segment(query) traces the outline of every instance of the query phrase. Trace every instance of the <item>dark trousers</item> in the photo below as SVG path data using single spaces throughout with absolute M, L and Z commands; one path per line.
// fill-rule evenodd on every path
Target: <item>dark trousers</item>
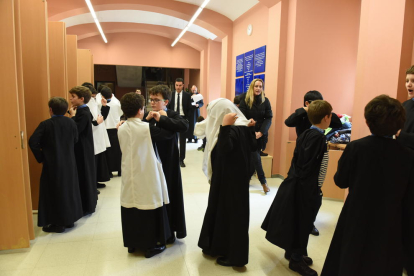
M 206 138 L 203 138 L 203 143 L 201 147 L 204 148 L 205 148 L 206 144 Z
M 323 196 L 321 191 L 320 193 L 322 194 L 316 199 L 315 203 L 315 207 L 314 222 L 316 221 L 316 218 L 322 204 L 322 200 Z
M 180 161 L 184 161 L 186 152 L 186 133 L 179 133 L 178 136 L 179 136 L 180 150 Z
M 260 150 L 259 150 L 252 152 L 251 157 L 252 157 L 252 161 L 254 168 L 257 173 L 258 178 L 261 184 L 263 184 L 267 183 L 266 180 L 262 165 L 261 160 L 260 154 Z

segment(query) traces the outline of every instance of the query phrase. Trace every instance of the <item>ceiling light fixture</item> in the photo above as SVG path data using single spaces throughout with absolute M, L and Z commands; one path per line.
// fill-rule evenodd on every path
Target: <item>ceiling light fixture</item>
M 107 40 L 100 24 L 97 18 L 97 16 L 95 12 L 91 2 L 89 1 L 91 0 L 85 0 L 86 3 L 94 20 L 101 35 L 105 43 L 107 43 Z
M 171 45 L 171 47 L 174 47 L 175 45 L 181 38 L 189 28 L 194 22 L 202 11 L 206 6 L 210 0 L 204 0 L 203 4 L 201 5 L 191 19 L 186 26 L 182 31 L 178 37 L 176 39 Z

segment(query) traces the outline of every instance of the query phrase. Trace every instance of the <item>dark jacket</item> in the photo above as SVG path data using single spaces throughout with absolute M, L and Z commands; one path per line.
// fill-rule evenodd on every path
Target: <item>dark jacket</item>
M 192 107 L 191 102 L 192 102 L 191 95 L 188 93 L 184 91 L 182 91 L 180 96 L 182 97 L 182 106 L 184 114 L 184 116 L 188 121 L 188 116 L 190 115 L 190 111 Z M 167 108 L 171 110 L 176 111 L 175 106 L 175 96 L 176 92 L 175 90 L 172 94 L 171 99 L 167 106 Z

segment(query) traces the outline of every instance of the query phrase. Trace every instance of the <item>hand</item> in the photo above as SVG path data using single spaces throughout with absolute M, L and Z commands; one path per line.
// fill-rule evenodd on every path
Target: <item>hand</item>
M 255 132 L 256 138 L 257 139 L 261 138 L 263 135 L 261 132 Z
M 303 108 L 307 113 L 308 111 L 308 106 L 304 107 Z
M 253 120 L 255 119 L 250 119 L 250 120 L 247 126 L 250 127 L 255 126 L 256 122 L 256 121 Z
M 225 115 L 222 122 L 222 126 L 233 125 L 235 122 L 237 118 L 238 118 L 236 113 L 229 113 Z
M 154 119 L 158 122 L 159 122 L 161 116 L 159 112 L 152 111 L 152 115 Z
M 97 120 L 96 120 L 98 124 L 101 124 L 104 120 L 103 116 L 102 115 L 98 115 Z
M 117 129 L 119 129 L 119 127 L 126 121 L 121 120 L 116 126 Z
M 69 110 L 70 116 L 72 117 L 76 115 L 76 110 L 77 110 L 76 106 L 72 106 Z
M 399 130 L 398 131 L 395 135 L 397 137 L 400 135 L 401 131 L 401 129 Z
M 146 119 L 148 121 L 150 121 L 153 117 L 153 111 L 150 111 L 147 116 Z
M 158 113 L 162 116 L 168 116 L 166 111 L 162 110 L 158 111 Z
M 104 98 L 102 98 L 101 101 L 102 105 L 105 106 L 107 105 L 107 100 Z

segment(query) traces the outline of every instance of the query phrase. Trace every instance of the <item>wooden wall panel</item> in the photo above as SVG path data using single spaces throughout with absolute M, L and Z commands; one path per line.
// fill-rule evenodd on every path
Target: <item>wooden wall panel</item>
M 91 51 L 87 49 L 79 49 L 77 50 L 78 58 L 77 56 L 78 66 L 77 64 L 78 72 L 78 81 L 77 85 L 80 85 L 85 82 L 92 82 L 92 74 L 93 68 L 91 68 L 92 63 L 91 59 L 92 59 Z
M 67 92 L 73 87 L 78 85 L 78 81 L 77 80 L 78 76 L 77 59 L 78 58 L 77 51 L 77 36 L 75 35 L 68 35 L 66 36 L 67 48 Z M 68 98 L 68 93 L 66 93 L 66 98 Z
M 94 66 L 93 55 L 91 55 L 91 82 L 94 86 Z
M 0 135 L 0 164 L 2 179 L 0 182 L 0 220 L 3 224 L 0 228 L 0 250 L 21 248 L 30 246 L 30 237 L 27 214 L 23 163 L 20 133 L 19 92 L 17 57 L 20 54 L 16 52 L 14 1 L 12 0 L 2 0 L 0 3 L 0 32 L 2 39 L 0 39 L 0 81 L 3 86 L 1 97 L 4 104 L 0 111 L 0 123 L 2 127 L 2 135 Z
M 49 72 L 47 27 L 47 3 L 42 0 L 20 0 L 21 29 L 22 49 L 23 77 L 25 90 L 26 90 L 25 97 L 26 127 L 28 136 L 30 137 L 40 122 L 50 117 L 47 104 L 50 97 L 49 82 Z M 29 157 L 30 178 L 33 209 L 37 210 L 39 194 L 39 185 L 42 166 L 37 163 L 31 151 Z
M 62 97 L 67 99 L 67 69 L 66 36 L 66 28 L 64 22 L 48 22 L 48 34 L 49 56 L 50 88 L 50 92 L 51 96 L 55 96 Z

